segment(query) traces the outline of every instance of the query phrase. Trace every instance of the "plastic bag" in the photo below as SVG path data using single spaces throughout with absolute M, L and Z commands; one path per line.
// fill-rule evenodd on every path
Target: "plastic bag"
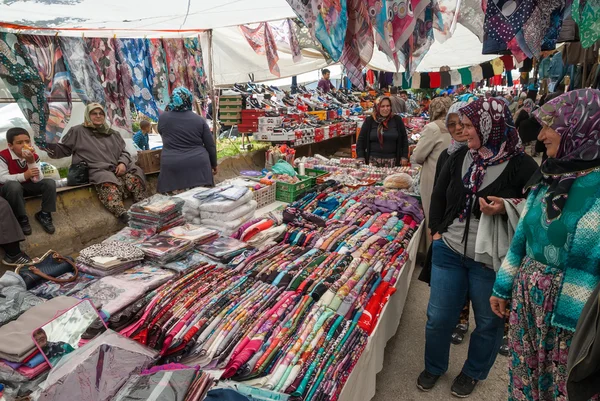
M 279 160 L 272 168 L 272 171 L 276 174 L 283 174 L 288 175 L 294 177 L 296 176 L 296 172 L 291 164 L 283 160 Z
M 51 164 L 45 162 L 41 162 L 40 164 L 41 170 L 44 176 L 44 178 L 48 178 L 56 180 L 60 180 L 61 178 L 57 168 Z
M 403 173 L 396 173 L 386 177 L 383 183 L 385 188 L 402 189 L 408 189 L 412 187 L 413 181 L 410 175 Z

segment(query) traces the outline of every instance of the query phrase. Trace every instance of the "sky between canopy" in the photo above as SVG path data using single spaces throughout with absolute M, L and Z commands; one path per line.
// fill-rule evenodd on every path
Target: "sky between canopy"
M 3 0 L 0 4 L 0 23 L 41 28 L 35 31 L 19 30 L 23 32 L 55 35 L 56 31 L 65 36 L 109 37 L 115 35 L 119 37 L 172 37 L 197 35 L 201 31 L 213 29 L 214 82 L 216 86 L 223 86 L 249 81 L 251 73 L 256 83 L 276 78 L 270 73 L 265 56 L 256 54 L 248 44 L 237 25 L 297 17 L 286 0 L 170 0 L 166 1 L 148 0 L 104 0 L 100 2 L 92 0 Z M 419 67 L 418 71 L 434 71 L 445 65 L 454 68 L 477 64 L 497 57 L 492 55 L 481 55 L 482 46 L 477 37 L 458 23 L 454 36 L 443 44 L 435 42 Z M 278 50 L 280 60 L 278 64 L 283 78 L 321 69 L 328 64 L 318 53 L 303 52 L 303 60 L 297 63 L 293 62 L 290 49 L 280 44 Z M 395 71 L 394 64 L 381 52 L 376 49 L 369 67 L 378 70 Z M 209 57 L 207 53 L 208 44 L 207 33 L 200 33 L 206 62 Z

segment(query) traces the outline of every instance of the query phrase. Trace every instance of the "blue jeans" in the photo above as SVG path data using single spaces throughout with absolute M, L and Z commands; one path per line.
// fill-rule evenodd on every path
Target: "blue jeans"
M 433 244 L 431 284 L 430 296 L 427 313 L 425 360 L 425 367 L 428 372 L 435 375 L 442 375 L 447 371 L 448 367 L 452 333 L 457 323 L 468 293 L 473 306 L 476 325 L 470 339 L 468 357 L 462 369 L 463 373 L 476 380 L 483 380 L 487 378 L 489 371 L 493 365 L 502 342 L 504 321 L 492 312 L 489 301 L 496 276 L 494 270 L 461 255 L 455 252 L 445 244 L 443 240 L 435 240 Z

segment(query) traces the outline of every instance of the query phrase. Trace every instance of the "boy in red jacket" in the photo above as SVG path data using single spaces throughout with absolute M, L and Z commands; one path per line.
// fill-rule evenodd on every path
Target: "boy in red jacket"
M 31 146 L 31 139 L 29 134 L 24 128 L 12 128 L 7 131 L 8 148 L 0 152 L 0 195 L 8 201 L 25 235 L 31 235 L 32 231 L 26 212 L 24 197 L 42 195 L 42 210 L 34 215 L 36 219 L 47 233 L 52 234 L 56 231 L 52 221 L 51 213 L 56 211 L 56 182 L 52 179 L 44 179 L 42 171 L 38 168 L 28 168 L 28 164 L 39 163 L 39 158 Z

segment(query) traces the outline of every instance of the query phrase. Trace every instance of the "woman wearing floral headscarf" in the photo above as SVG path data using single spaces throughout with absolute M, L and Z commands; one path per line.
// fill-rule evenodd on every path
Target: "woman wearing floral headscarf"
M 217 157 L 216 146 L 211 132 L 205 120 L 192 111 L 193 95 L 189 90 L 183 87 L 179 87 L 174 90 L 169 104 L 165 112 L 161 114 L 158 124 L 158 129 L 163 141 L 163 147 L 161 159 L 161 170 L 158 183 L 158 192 L 165 193 L 200 186 L 214 186 L 214 180 L 213 176 L 217 171 Z
M 502 215 L 507 212 L 504 200 L 522 197 L 524 187 L 537 168 L 535 161 L 524 153 L 507 105 L 501 99 L 490 98 L 475 101 L 460 109 L 462 129 L 467 136 L 467 146 L 458 150 L 448 158 L 435 185 L 431 202 L 429 227 L 433 234 L 431 287 L 426 330 L 425 369 L 418 378 L 417 387 L 425 392 L 432 389 L 437 381 L 448 369 L 449 353 L 452 334 L 468 294 L 474 309 L 476 327 L 471 336 L 468 357 L 459 376 L 453 381 L 451 393 L 459 397 L 468 397 L 479 380 L 485 380 L 494 362 L 502 341 L 504 321 L 493 313 L 489 303 L 496 274 L 492 262 L 479 262 L 475 250 L 482 213 L 490 216 L 498 215 L 498 224 L 507 224 Z
M 583 89 L 567 93 L 544 104 L 534 115 L 543 127 L 538 137 L 546 146 L 548 158 L 527 184 L 531 191 L 508 253 L 497 276 L 490 301 L 492 309 L 499 316 L 510 315 L 509 346 L 511 351 L 510 368 L 509 398 L 516 400 L 566 400 L 567 359 L 578 319 L 586 302 L 600 281 L 600 234 L 598 230 L 600 209 L 600 90 Z M 510 299 L 510 311 L 506 310 Z
M 362 126 L 357 142 L 356 146 L 358 158 L 363 160 L 368 164 L 380 167 L 391 167 L 403 165 L 404 166 L 408 164 L 408 140 L 405 127 L 402 118 L 392 113 L 391 102 L 390 98 L 386 96 L 381 98 L 376 102 L 372 116 L 367 117 Z
M 146 198 L 145 176 L 141 168 L 135 164 L 133 159 L 126 149 L 126 144 L 118 132 L 114 131 L 106 120 L 106 115 L 103 105 L 96 103 L 91 103 L 86 107 L 83 124 L 72 127 L 62 139 L 60 143 L 46 145 L 48 154 L 52 158 L 60 158 L 72 156 L 72 164 L 85 162 L 88 167 L 90 184 L 94 184 L 100 201 L 109 211 L 125 224 L 129 221 L 123 201 L 130 193 L 136 203 Z
M 441 97 L 436 97 L 429 106 L 431 122 L 424 126 L 418 143 L 411 157 L 411 161 L 422 166 L 420 178 L 420 191 L 424 212 L 426 224 L 429 222 L 429 210 L 434 183 L 437 163 L 439 155 L 450 145 L 452 139 L 445 124 L 445 120 L 447 112 L 450 106 L 446 100 Z M 431 243 L 430 233 L 426 233 L 426 243 L 428 247 Z

